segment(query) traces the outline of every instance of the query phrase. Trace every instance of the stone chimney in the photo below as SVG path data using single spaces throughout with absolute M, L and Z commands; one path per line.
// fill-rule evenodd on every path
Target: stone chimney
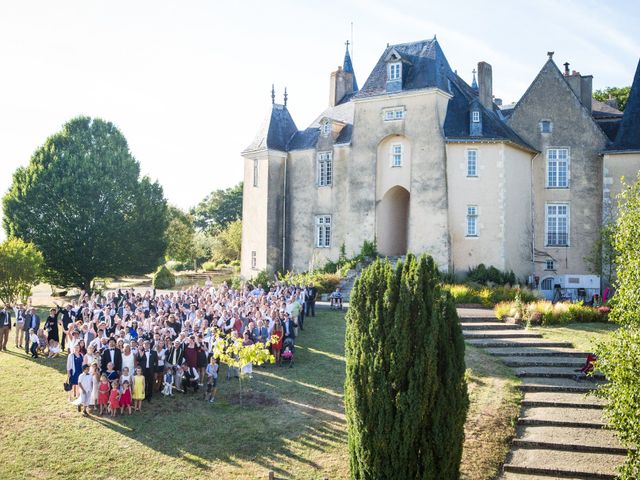
M 604 102 L 612 108 L 619 109 L 619 104 L 617 99 L 615 98 L 610 94 L 608 95 L 608 99 Z
M 332 72 L 330 78 L 330 91 L 329 106 L 336 106 L 341 101 L 344 96 L 353 92 L 353 74 L 345 71 L 339 65 L 337 71 Z
M 568 69 L 565 71 L 564 78 L 584 106 L 591 112 L 592 108 L 592 81 L 593 77 L 589 74 L 584 76 L 574 69 L 569 76 Z
M 491 65 L 483 61 L 478 63 L 478 83 L 479 101 L 488 111 L 493 111 L 492 76 L 492 69 Z

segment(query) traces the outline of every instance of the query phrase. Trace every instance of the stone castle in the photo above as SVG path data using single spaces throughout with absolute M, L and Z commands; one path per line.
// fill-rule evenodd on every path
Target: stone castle
M 622 187 L 620 176 L 635 179 L 640 168 L 640 65 L 634 79 L 631 95 L 624 115 L 612 101 L 605 103 L 592 99 L 592 76 L 571 71 L 567 62 L 560 70 L 551 53 L 520 101 L 507 107 L 492 94 L 492 66 L 481 61 L 470 86 L 450 66 L 437 39 L 388 46 L 360 90 L 347 47 L 343 65 L 330 75 L 329 106 L 308 128 L 299 131 L 285 104 L 273 103 L 271 113 L 253 142 L 243 151 L 244 165 L 243 227 L 241 273 L 247 279 L 262 271 L 306 271 L 338 258 L 342 244 L 348 255 L 358 252 L 364 241 L 376 240 L 379 252 L 387 257 L 428 251 L 442 269 L 459 274 L 481 263 L 512 271 L 543 290 L 550 290 L 561 276 L 585 276 L 592 273 L 586 258 L 592 253 L 603 224 L 615 213 L 615 197 Z

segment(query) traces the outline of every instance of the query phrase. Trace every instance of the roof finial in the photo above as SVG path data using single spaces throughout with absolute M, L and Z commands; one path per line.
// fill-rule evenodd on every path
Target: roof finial
M 563 64 L 565 68 L 564 73 L 565 76 L 568 76 L 569 74 L 569 67 L 570 63 L 568 62 L 566 62 Z
M 476 90 L 478 90 L 478 86 L 476 78 L 476 70 L 475 67 L 472 71 L 473 77 L 471 87 Z
M 347 54 L 349 51 L 349 49 L 350 41 L 348 40 L 345 42 Z
M 548 51 L 547 54 L 550 60 L 553 58 L 554 52 L 555 51 Z
M 284 105 L 286 108 L 288 99 L 287 87 L 285 87 L 284 92 Z
M 272 104 L 276 103 L 275 102 L 275 91 L 274 84 L 272 84 L 272 88 L 271 93 Z

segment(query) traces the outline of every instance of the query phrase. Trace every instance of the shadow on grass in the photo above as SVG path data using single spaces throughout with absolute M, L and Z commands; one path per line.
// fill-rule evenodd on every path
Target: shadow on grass
M 242 380 L 242 403 L 239 402 L 241 384 L 235 379 L 226 381 L 226 369 L 221 367 L 216 403 L 204 402 L 204 390 L 186 394 L 179 393 L 167 399 L 154 391 L 151 402 L 143 402 L 142 412 L 114 417 L 90 415 L 88 420 L 196 469 L 199 475 L 207 476 L 221 468 L 233 470 L 233 475 L 255 477 L 256 467 L 258 472 L 272 470 L 280 477 L 295 478 L 301 469 L 321 471 L 323 467 L 317 459 L 342 448 L 347 441 L 342 397 L 345 370 L 344 359 L 344 320 L 341 314 L 319 312 L 315 318 L 308 319 L 297 341 L 294 368 L 272 366 L 254 367 L 253 379 Z M 52 368 L 60 373 L 60 391 L 65 377 L 66 356 L 51 360 L 25 357 L 25 361 Z

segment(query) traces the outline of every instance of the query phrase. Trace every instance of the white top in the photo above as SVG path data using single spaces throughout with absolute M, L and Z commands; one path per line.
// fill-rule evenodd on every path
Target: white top
M 92 391 L 94 382 L 94 377 L 92 374 L 88 373 L 83 373 L 79 375 L 78 380 L 78 384 L 82 386 L 89 395 Z
M 122 356 L 122 368 L 127 367 L 129 368 L 129 372 L 131 375 L 134 371 L 134 355 L 135 354 L 131 353 L 127 356 L 123 351 Z

